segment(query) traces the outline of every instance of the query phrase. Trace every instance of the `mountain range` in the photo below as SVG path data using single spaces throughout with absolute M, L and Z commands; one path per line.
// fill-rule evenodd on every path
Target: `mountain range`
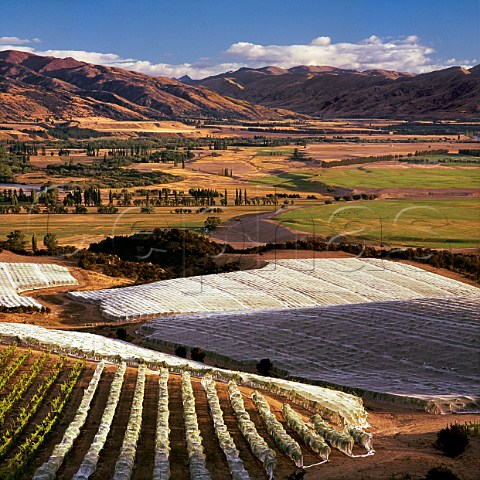
M 276 119 L 297 115 L 327 118 L 356 117 L 459 119 L 480 119 L 480 65 L 469 69 L 453 67 L 424 74 L 418 74 L 381 70 L 356 71 L 325 66 L 301 66 L 285 69 L 273 66 L 256 69 L 244 68 L 199 80 L 183 77 L 178 80 L 165 77 L 156 77 L 115 67 L 95 65 L 68 58 L 46 57 L 20 51 L 9 50 L 0 52 L 0 120 L 5 121 L 17 121 L 54 116 L 61 118 L 98 116 L 121 120 L 141 120 L 183 118 L 222 118 L 255 120 Z
M 206 87 L 222 95 L 272 108 L 285 108 L 306 115 L 326 117 L 357 117 L 475 119 L 480 118 L 480 64 L 472 68 L 454 67 L 417 75 L 410 73 L 381 70 L 368 70 L 363 72 L 332 67 L 302 66 L 285 69 L 272 66 L 257 69 L 245 68 L 196 81 L 185 77 L 181 80 L 186 84 Z
M 287 112 L 278 112 L 268 108 L 251 104 L 242 100 L 227 98 L 202 86 L 189 86 L 176 80 L 164 77 L 155 77 L 119 68 L 90 64 L 70 58 L 45 57 L 19 51 L 9 50 L 0 52 L 0 118 L 4 121 L 28 120 L 53 116 L 63 118 L 75 117 L 98 116 L 121 120 L 133 120 L 168 119 L 182 117 L 261 119 L 267 118 L 278 119 Z

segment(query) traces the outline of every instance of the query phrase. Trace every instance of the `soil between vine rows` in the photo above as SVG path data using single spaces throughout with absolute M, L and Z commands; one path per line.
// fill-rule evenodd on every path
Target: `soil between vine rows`
M 455 421 L 480 421 L 480 415 L 432 415 L 418 409 L 369 402 L 367 406 L 376 452 L 374 456 L 363 458 L 349 458 L 333 449 L 329 463 L 308 469 L 305 479 L 344 479 L 361 478 L 368 479 L 389 478 L 392 474 L 409 473 L 414 478 L 420 478 L 433 466 L 446 465 L 465 480 L 473 480 L 477 478 L 480 454 L 480 438 L 472 438 L 466 452 L 456 459 L 449 459 L 433 447 L 437 431 Z M 107 364 L 103 374 L 84 427 L 72 450 L 59 471 L 57 478 L 63 480 L 70 479 L 77 470 L 97 431 L 106 402 L 116 366 Z M 157 414 L 158 386 L 158 376 L 149 371 L 147 378 L 143 422 L 132 480 L 151 479 L 153 465 L 154 434 Z M 99 466 L 94 478 L 111 478 L 130 412 L 137 372 L 137 368 L 129 367 L 126 372 L 122 395 Z M 188 459 L 185 442 L 180 376 L 172 374 L 169 379 L 170 436 L 172 479 L 189 479 Z M 211 470 L 213 480 L 229 478 L 228 467 L 215 435 L 206 397 L 199 379 L 192 377 L 192 384 L 197 405 L 197 413 L 207 459 L 207 465 Z M 87 362 L 87 366 L 60 421 L 47 438 L 24 477 L 29 479 L 36 468 L 46 460 L 72 420 L 81 401 L 83 390 L 87 387 L 96 366 L 95 362 Z M 229 402 L 225 383 L 217 381 L 217 389 L 226 424 L 235 442 L 243 461 L 253 480 L 260 480 L 266 478 L 260 463 L 250 451 L 238 428 L 235 416 Z M 295 469 L 293 463 L 277 450 L 251 400 L 247 396 L 252 392 L 249 388 L 241 387 L 246 406 L 261 435 L 265 437 L 269 445 L 277 451 L 278 467 L 275 478 L 286 479 Z M 0 396 L 0 400 L 4 397 L 28 367 L 42 352 L 34 351 L 32 357 L 26 365 L 20 369 Z M 285 399 L 273 394 L 265 394 L 273 411 L 281 421 L 280 408 Z M 46 406 L 41 407 L 19 439 L 18 445 L 46 413 Z M 6 425 L 39 385 L 38 379 L 28 390 L 26 396 L 14 409 L 7 419 Z M 62 379 L 66 378 L 69 368 L 66 368 L 47 396 L 47 401 L 54 396 Z M 306 466 L 313 463 L 316 457 L 301 444 Z M 53 353 L 42 375 L 48 375 L 50 367 L 58 357 Z M 310 412 L 300 407 L 294 407 L 307 421 Z M 287 431 L 298 441 L 298 437 L 287 427 Z M 69 358 L 68 367 L 72 367 L 74 359 Z M 16 356 L 26 350 L 17 348 Z

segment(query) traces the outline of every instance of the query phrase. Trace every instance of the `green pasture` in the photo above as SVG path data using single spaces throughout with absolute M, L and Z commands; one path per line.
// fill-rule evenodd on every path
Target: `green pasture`
M 276 217 L 276 221 L 285 226 L 306 232 L 328 236 L 342 236 L 351 241 L 364 241 L 377 244 L 383 243 L 388 246 L 446 248 L 463 248 L 478 247 L 480 243 L 480 201 L 476 199 L 444 199 L 440 200 L 387 200 L 344 202 L 336 202 L 330 205 L 319 205 L 292 210 Z
M 347 169 L 335 167 L 328 169 L 304 172 L 294 172 L 273 176 L 267 176 L 251 181 L 256 183 L 280 186 L 285 189 L 310 192 L 321 191 L 324 185 L 342 186 L 349 188 L 451 188 L 455 189 L 466 188 L 480 188 L 480 168 L 444 168 L 409 166 L 394 168 L 381 168 L 373 167 L 370 163 Z
M 288 146 L 282 146 L 278 147 L 262 147 L 254 148 L 255 154 L 257 156 L 288 156 L 292 155 L 294 151 L 294 147 Z
M 288 173 L 284 173 L 280 175 L 274 175 L 257 178 L 251 180 L 251 183 L 262 185 L 276 186 L 279 190 L 277 191 L 282 191 L 282 189 L 295 191 L 298 192 L 325 192 L 325 185 L 316 173 L 290 172 Z

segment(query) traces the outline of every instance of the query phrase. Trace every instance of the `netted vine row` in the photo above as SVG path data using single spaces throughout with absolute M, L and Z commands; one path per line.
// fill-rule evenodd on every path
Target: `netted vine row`
M 169 461 L 170 447 L 169 436 L 170 432 L 169 423 L 169 405 L 168 386 L 169 372 L 167 368 L 162 368 L 159 373 L 159 392 L 157 414 L 156 436 L 155 443 L 155 453 L 154 468 L 152 480 L 170 480 L 170 465 Z
M 182 373 L 182 398 L 186 437 L 187 448 L 189 459 L 190 476 L 191 480 L 211 480 L 210 474 L 205 463 L 206 459 L 202 443 L 202 437 L 200 433 L 195 407 L 195 401 L 189 372 Z
M 319 455 L 323 460 L 328 460 L 331 450 L 325 441 L 324 438 L 309 428 L 299 415 L 291 408 L 289 404 L 284 404 L 282 407 L 282 412 L 288 426 L 297 433 L 304 443 L 313 451 Z
M 138 369 L 138 373 L 131 410 L 126 431 L 118 459 L 115 466 L 113 480 L 129 480 L 132 474 L 134 465 L 138 440 L 142 423 L 143 405 L 145 389 L 146 369 L 146 365 L 140 365 Z
M 372 434 L 368 433 L 357 427 L 349 427 L 348 432 L 352 437 L 357 444 L 362 446 L 370 453 L 374 453 L 373 444 L 373 439 Z
M 261 416 L 267 427 L 267 430 L 269 434 L 274 440 L 279 449 L 291 459 L 294 461 L 296 466 L 300 468 L 303 467 L 303 457 L 301 449 L 299 445 L 285 430 L 282 424 L 277 419 L 275 415 L 271 411 L 268 403 L 262 394 L 255 390 L 252 394 L 252 399 L 256 406 Z
M 79 469 L 71 480 L 84 480 L 89 478 L 96 470 L 100 453 L 104 446 L 112 424 L 113 419 L 119 400 L 126 370 L 126 363 L 121 363 L 118 368 L 110 388 L 110 391 L 106 406 L 103 413 L 97 433 L 94 438 L 90 447 L 83 460 Z
M 78 437 L 87 418 L 91 403 L 97 389 L 105 365 L 102 360 L 97 366 L 88 387 L 84 393 L 82 400 L 77 410 L 75 417 L 66 430 L 60 443 L 55 446 L 50 457 L 41 467 L 37 469 L 32 480 L 55 480 L 56 473 L 62 464 L 66 456 L 71 450 L 75 441 Z
M 225 454 L 230 471 L 233 480 L 249 480 L 250 476 L 246 470 L 243 462 L 239 456 L 239 452 L 232 438 L 224 421 L 222 408 L 221 408 L 216 388 L 215 383 L 210 375 L 205 375 L 201 382 L 206 394 L 212 419 L 213 419 L 215 431 L 221 448 Z
M 344 453 L 349 456 L 353 455 L 352 451 L 354 444 L 354 440 L 350 434 L 336 430 L 325 422 L 320 415 L 314 415 L 311 417 L 311 421 L 317 433 L 326 439 L 331 445 Z
M 276 455 L 274 451 L 269 448 L 263 437 L 259 434 L 253 421 L 251 421 L 250 416 L 245 409 L 244 402 L 240 391 L 237 385 L 233 380 L 228 383 L 228 389 L 231 405 L 237 417 L 239 428 L 241 432 L 247 441 L 254 455 L 261 461 L 266 472 L 270 479 L 272 479 L 277 465 Z

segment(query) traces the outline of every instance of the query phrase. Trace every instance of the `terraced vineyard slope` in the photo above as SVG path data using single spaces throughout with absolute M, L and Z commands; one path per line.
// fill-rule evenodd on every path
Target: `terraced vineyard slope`
M 1 378 L 6 380 L 0 395 L 0 456 L 2 463 L 0 478 L 6 480 L 29 478 L 36 480 L 103 478 L 161 479 L 178 478 L 223 480 L 229 478 L 242 480 L 272 478 L 285 479 L 297 469 L 290 455 L 275 438 L 278 427 L 297 445 L 297 466 L 321 463 L 322 459 L 289 426 L 282 409 L 287 399 L 265 389 L 261 394 L 248 386 L 239 386 L 232 379 L 228 387 L 225 381 L 214 381 L 211 375 L 204 376 L 204 381 L 186 371 L 181 375 L 151 366 L 128 366 L 124 363 L 92 362 L 13 345 L 0 347 L 0 362 L 5 365 Z M 284 409 L 307 422 L 314 411 L 290 402 Z M 260 408 L 250 397 L 263 400 L 261 408 L 268 408 L 276 421 L 273 431 L 266 423 Z M 257 456 L 256 441 L 261 442 L 270 453 L 271 461 L 266 464 Z M 236 396 L 243 397 L 241 410 L 250 418 L 247 430 L 242 430 Z M 342 431 L 334 411 L 323 410 L 324 416 L 335 431 Z M 335 449 L 330 456 L 330 462 L 340 464 L 346 455 Z M 355 449 L 356 454 L 366 454 L 360 443 Z M 250 429 L 255 429 L 255 442 L 250 441 Z M 9 366 L 20 365 L 13 374 Z
M 188 347 L 200 347 L 207 353 L 207 357 L 216 361 L 234 360 L 240 364 L 255 365 L 259 359 L 268 357 L 283 376 L 352 387 L 373 392 L 381 392 L 426 399 L 436 403 L 431 407 L 442 411 L 450 409 L 480 408 L 477 388 L 480 378 L 475 358 L 480 337 L 480 327 L 477 313 L 480 309 L 480 295 L 442 299 L 434 298 L 377 302 L 298 309 L 236 313 L 193 314 L 162 317 L 143 325 L 140 330 L 150 345 L 174 347 L 181 345 Z
M 344 258 L 340 259 L 312 259 L 299 260 L 277 260 L 260 269 L 187 278 L 180 278 L 136 286 L 107 290 L 73 292 L 69 294 L 72 298 L 99 304 L 102 314 L 107 318 L 117 320 L 150 319 L 165 313 L 265 310 L 349 304 L 436 297 L 442 298 L 463 295 L 474 295 L 478 293 L 477 288 L 433 274 L 412 266 L 396 262 L 373 259 Z
M 40 310 L 43 306 L 33 298 L 18 295 L 18 293 L 30 290 L 48 288 L 66 285 L 74 285 L 78 284 L 77 280 L 71 275 L 67 268 L 54 264 L 14 263 L 0 262 L 0 307 L 7 310 L 18 307 L 32 307 Z

